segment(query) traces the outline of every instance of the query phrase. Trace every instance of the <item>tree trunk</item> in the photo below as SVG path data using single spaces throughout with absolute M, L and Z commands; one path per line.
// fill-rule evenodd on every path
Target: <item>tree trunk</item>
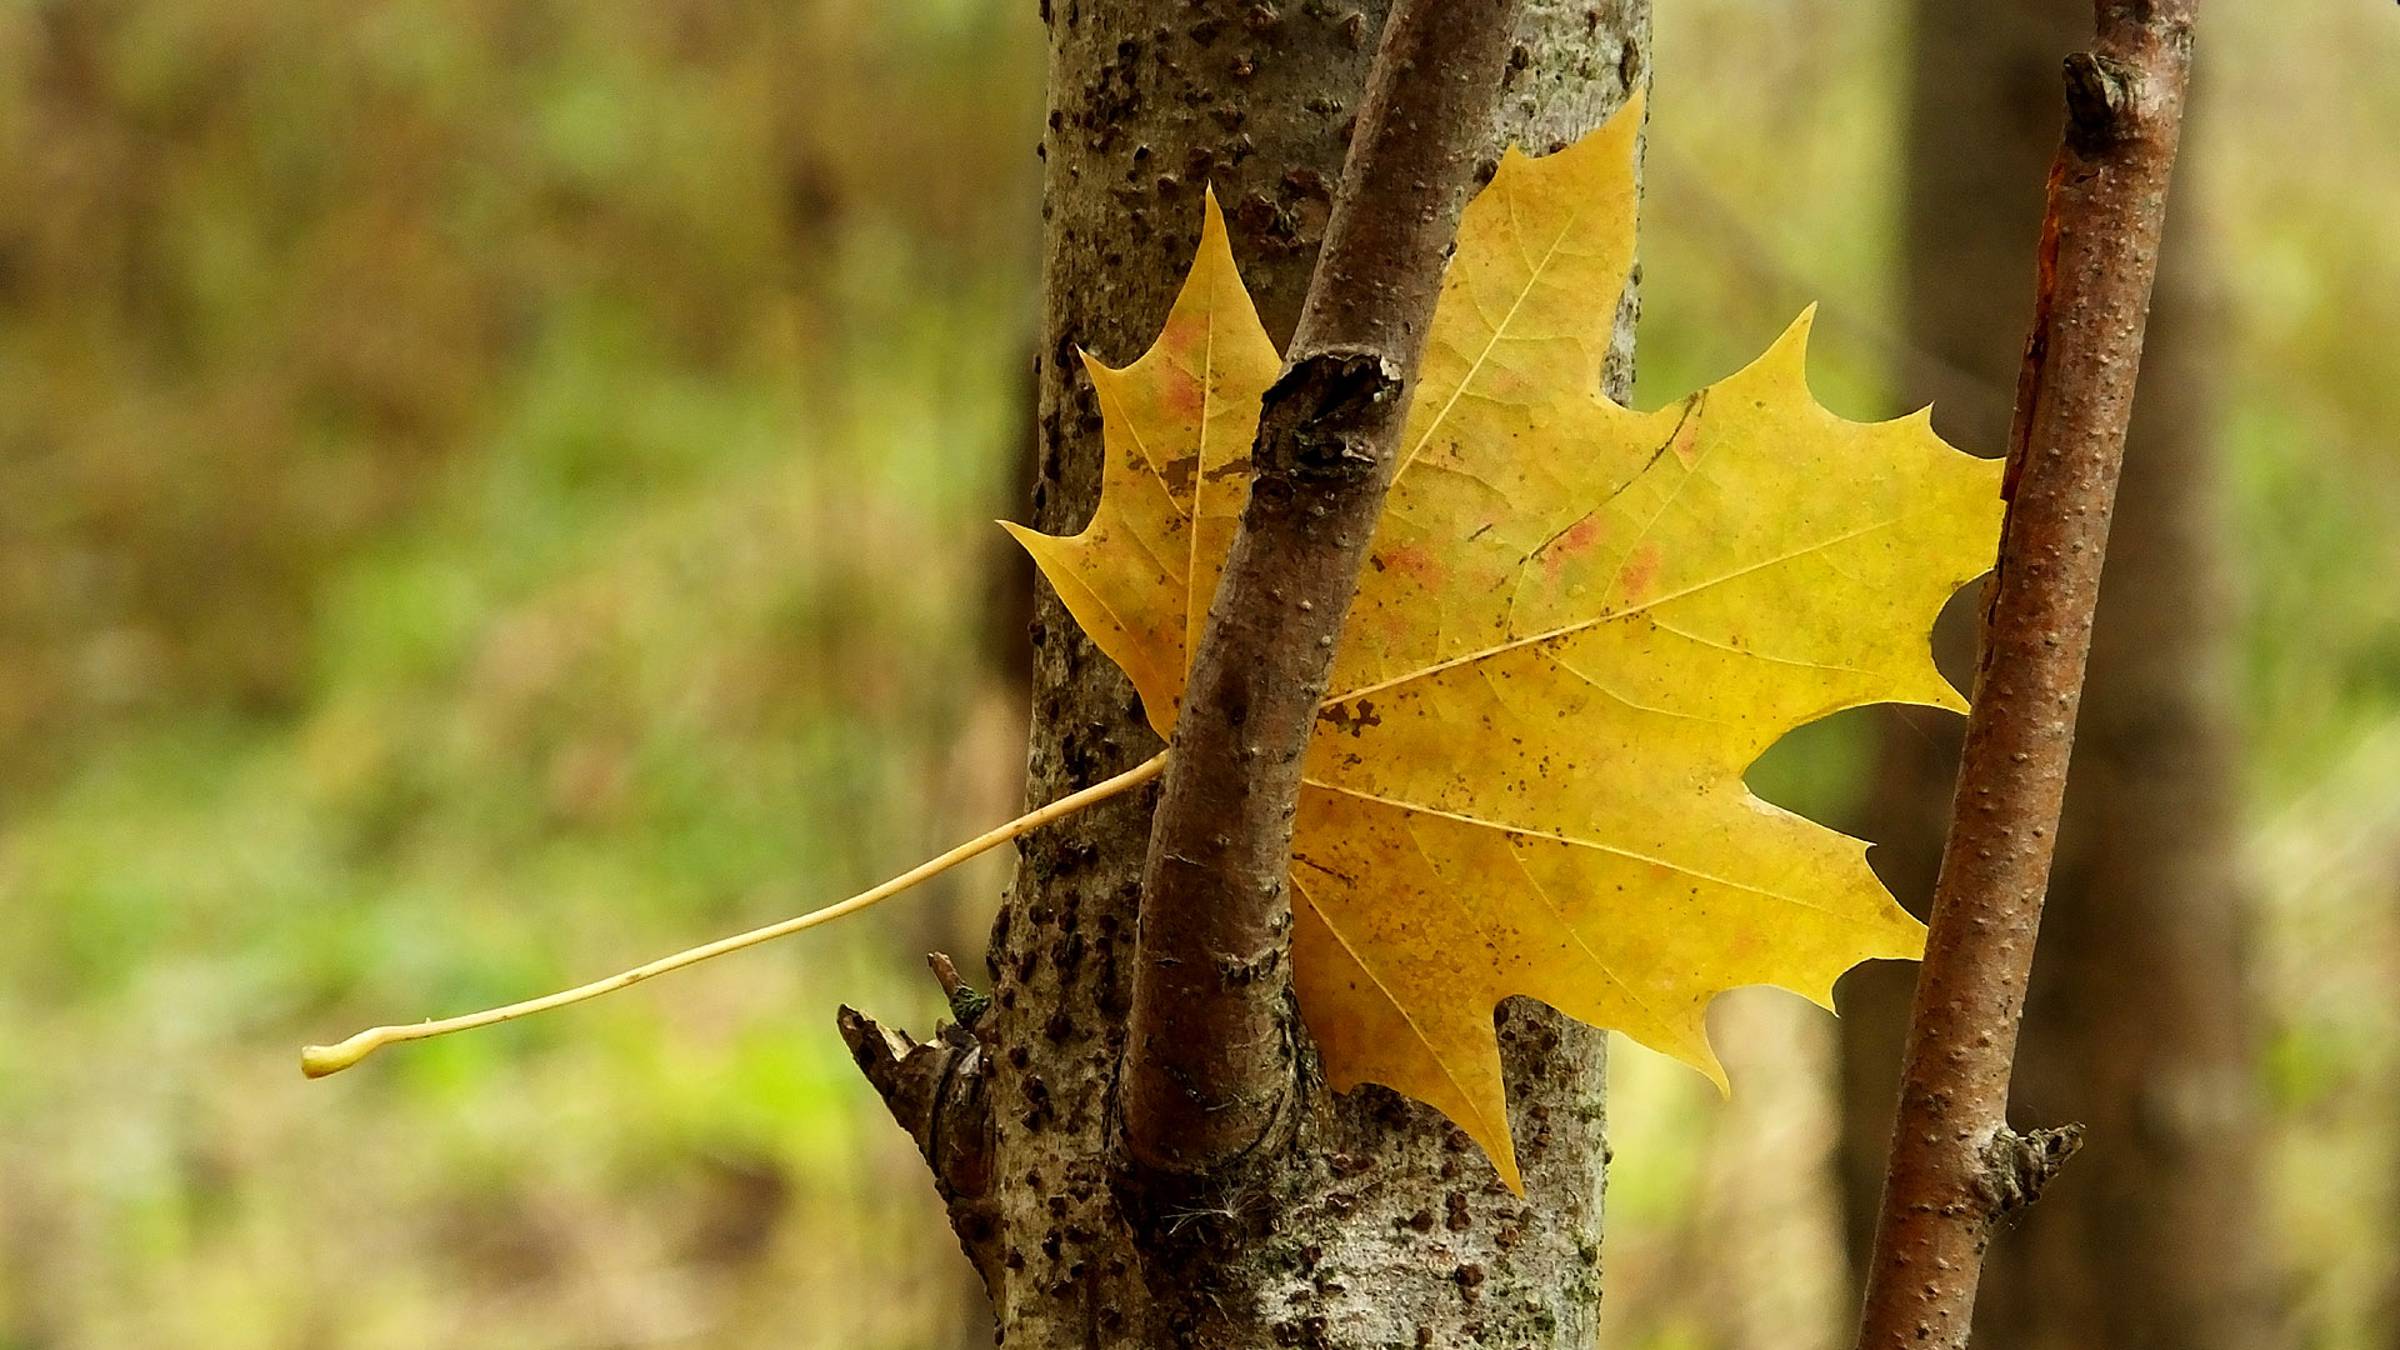
M 1511 1196 L 1465 1139 L 1430 1111 L 1374 1087 L 1337 1097 L 1304 1065 L 1299 1142 L 1241 1204 L 1153 1213 L 1121 1203 L 1115 1111 L 1143 862 L 1156 790 L 1149 788 L 1023 840 L 1020 871 L 995 925 L 989 957 L 995 1001 L 973 1029 L 915 1046 L 858 1018 L 844 1029 L 872 1080 L 926 1152 L 1009 1346 L 1589 1346 L 1596 1331 L 1603 1167 L 1603 1036 L 1519 999 L 1499 1017 L 1528 1198 Z M 1051 51 L 1046 180 L 1036 528 L 1070 534 L 1091 515 L 1101 486 L 1100 417 L 1075 349 L 1123 363 L 1150 344 L 1193 257 L 1205 185 L 1223 202 L 1241 271 L 1279 345 L 1290 338 L 1319 245 L 1385 4 L 1046 0 Z M 1529 1 L 1490 145 L 1552 149 L 1602 121 L 1647 73 L 1647 0 Z M 1029 799 L 1041 803 L 1131 767 L 1158 751 L 1125 678 L 1084 639 L 1046 587 L 1037 597 Z M 1608 391 L 1622 398 L 1630 384 L 1633 295 L 1624 296 Z
M 2087 1146 L 2018 1232 L 1995 1243 L 1976 1320 L 1979 1344 L 2002 1350 L 2132 1349 L 2230 1350 L 2276 1344 L 2260 1238 L 2258 1135 L 2247 1005 L 2234 710 L 2228 686 L 2232 611 L 2223 584 L 2218 522 L 2210 267 L 2191 210 L 2176 220 L 2158 287 L 2082 708 L 2075 757 L 2012 1095 L 2026 1120 L 2087 1122 Z M 2090 7 L 2075 0 L 2021 0 L 1966 6 L 1923 0 L 1917 5 L 1908 217 L 1908 329 L 1920 359 L 1907 387 L 1936 396 L 1936 423 L 1953 441 L 1988 452 L 2001 446 L 2032 293 L 2029 262 L 2041 211 L 2044 166 L 2057 140 L 2057 62 L 2087 36 Z M 1874 1222 L 1912 973 L 1887 966 L 1859 971 L 1844 984 L 1844 1190 L 1853 1252 L 1864 1253 Z M 1882 773 L 1865 828 L 1886 881 L 1911 905 L 1930 893 L 1958 752 L 1959 727 L 1887 717 Z

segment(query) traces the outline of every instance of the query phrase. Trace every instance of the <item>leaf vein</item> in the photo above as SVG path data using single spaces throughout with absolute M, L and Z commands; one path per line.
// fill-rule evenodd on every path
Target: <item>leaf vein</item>
M 1368 962 L 1362 952 L 1345 937 L 1331 915 L 1311 895 L 1295 874 L 1291 878 L 1291 887 L 1317 916 L 1327 931 L 1406 1023 L 1468 1107 L 1488 1130 L 1493 1127 L 1481 1104 L 1461 1080 L 1432 1038 L 1417 1021 L 1406 1005 Z M 1506 1130 L 1502 1127 L 1500 1134 L 1506 1138 Z
M 1657 607 L 1734 581 L 1740 578 L 1934 513 L 1941 508 L 1930 508 L 1867 525 L 1687 586 L 1682 590 L 1650 599 L 1631 609 L 1608 612 L 1433 663 L 1421 668 L 1329 696 L 1323 701 L 1326 706 L 1345 703 L 1516 650 L 1556 641 L 1613 621 L 1645 614 Z
M 1873 928 L 1875 923 L 1789 894 L 1719 876 L 1684 863 L 1562 833 L 1525 827 L 1388 797 L 1311 778 L 1303 778 L 1307 785 L 1398 811 L 1422 813 L 1513 836 L 1546 839 L 1668 869 L 1698 880 L 1778 901 L 1854 926 Z

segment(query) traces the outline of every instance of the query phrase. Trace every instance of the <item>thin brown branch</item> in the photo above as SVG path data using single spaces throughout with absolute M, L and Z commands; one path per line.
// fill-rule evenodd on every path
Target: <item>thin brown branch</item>
M 838 1010 L 837 1026 L 856 1063 L 926 1159 L 962 1247 L 990 1289 L 997 1289 L 1001 1226 L 991 1187 L 993 1140 L 983 1048 L 967 1028 L 944 1026 L 933 1041 L 919 1042 L 845 1005 Z
M 1125 1141 L 1134 1164 L 1152 1173 L 1207 1176 L 1280 1136 L 1294 1082 L 1286 879 L 1302 763 L 1346 616 L 1383 501 L 1443 263 L 1490 128 L 1519 8 L 1515 0 L 1399 0 L 1387 20 L 1326 234 L 1282 375 L 1265 397 L 1253 452 L 1254 484 L 1191 670 L 1145 866 L 1129 1043 L 1121 1086 Z
M 2038 262 L 2037 310 L 2020 381 L 2004 493 L 2010 500 L 1999 561 L 1987 592 L 1981 663 L 1904 1059 L 1901 1096 L 1858 1343 L 1862 1350 L 1964 1350 L 1986 1248 L 1998 1222 L 2029 1202 L 2079 1141 L 2071 1132 L 2012 1133 L 2005 1116 L 2012 1063 L 2064 791 L 2110 517 L 2123 453 L 2182 114 L 2196 0 L 2100 0 L 2095 50 L 2067 58 L 2068 128 L 2051 176 Z

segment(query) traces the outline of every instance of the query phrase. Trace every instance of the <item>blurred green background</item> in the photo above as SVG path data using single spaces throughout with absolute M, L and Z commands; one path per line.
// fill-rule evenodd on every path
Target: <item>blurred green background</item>
M 988 521 L 1021 512 L 1037 234 L 1042 35 L 1031 2 L 978 0 L 0 0 L 0 1347 L 987 1345 L 984 1313 L 911 1148 L 855 1073 L 831 1028 L 837 1001 L 928 1030 L 940 1009 L 922 952 L 977 953 L 1003 871 L 990 861 L 872 915 L 567 1015 L 406 1049 L 318 1085 L 294 1071 L 299 1042 L 523 997 L 839 897 L 1014 813 L 1021 784 L 1023 567 Z M 2400 404 L 2400 21 L 2387 6 L 2219 6 L 2203 31 L 2202 106 L 2178 210 L 2206 215 L 2222 240 L 2248 744 L 2246 849 L 2262 899 L 2260 988 L 2271 1034 L 2276 1244 L 2308 1346 L 2389 1346 L 2400 1184 Z M 1740 365 L 1810 299 L 1826 302 L 1815 369 L 1837 410 L 1880 417 L 1929 397 L 1893 384 L 1903 8 L 1893 0 L 1658 0 L 1641 400 L 1655 404 Z M 1702 1348 L 1735 1285 L 1809 1345 L 1840 1318 L 1824 1018 L 1742 994 L 1734 1103 L 1635 1049 L 1619 1055 L 1607 1344 Z M 1761 791 L 1806 809 L 1839 810 L 1867 763 L 1854 725 L 1835 724 L 1762 769 Z

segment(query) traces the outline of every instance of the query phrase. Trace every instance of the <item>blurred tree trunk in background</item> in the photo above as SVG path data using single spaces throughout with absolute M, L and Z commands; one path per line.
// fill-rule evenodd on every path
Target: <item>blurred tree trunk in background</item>
M 1431 1112 L 1374 1087 L 1336 1098 L 1304 1075 L 1305 1117 L 1290 1157 L 1260 1161 L 1262 1204 L 1155 1213 L 1116 1185 L 1112 1098 L 1129 998 L 1136 910 L 1154 791 L 1143 791 L 1029 837 L 988 951 L 995 999 L 974 1030 L 914 1045 L 848 1013 L 844 1030 L 867 1073 L 931 1160 L 961 1239 L 992 1295 L 1001 1337 L 1011 1347 L 1219 1345 L 1589 1347 L 1596 1331 L 1604 1144 L 1604 1037 L 1520 1000 L 1503 1009 L 1501 1034 L 1529 1195 L 1520 1203 L 1459 1134 Z M 1204 185 L 1223 203 L 1235 253 L 1270 334 L 1288 340 L 1315 258 L 1386 5 L 1256 4 L 1243 0 L 1043 0 L 1051 52 L 1045 158 L 1045 247 L 1033 523 L 1056 534 L 1080 529 L 1100 495 L 1101 420 L 1077 350 L 1121 366 L 1152 341 L 1194 255 Z M 1647 74 L 1647 0 L 1528 0 L 1490 151 L 1511 140 L 1545 151 L 1599 124 Z M 1029 801 L 1045 802 L 1133 766 L 1158 749 L 1130 687 L 1043 586 L 1035 596 Z M 1633 298 L 1628 288 L 1608 383 L 1620 398 L 1630 386 Z
M 2246 1350 L 2279 1343 L 2260 1223 L 2258 1133 L 2246 967 L 2236 712 L 2229 687 L 2234 611 L 2223 577 L 2214 378 L 2222 325 L 2211 309 L 2215 277 L 2187 194 L 2169 233 L 2103 591 L 2064 824 L 2012 1093 L 2024 1123 L 2087 1122 L 2091 1141 L 2017 1231 L 1997 1239 L 1977 1318 L 1978 1344 L 1997 1350 Z M 2009 0 L 1981 6 L 1918 0 L 1913 55 L 1913 121 L 1908 162 L 1908 331 L 1918 363 L 1907 388 L 1937 395 L 1936 423 L 1951 440 L 1988 454 L 2002 448 L 2032 294 L 2032 263 L 2047 164 L 2058 143 L 2060 59 L 2089 39 L 2090 7 L 2071 0 Z M 1886 965 L 1856 972 L 1844 987 L 1845 1198 L 1853 1253 L 1864 1252 L 1875 1218 L 1912 968 Z M 1905 903 L 1923 904 L 1937 867 L 1958 749 L 1959 723 L 1915 713 L 1886 719 L 1882 768 L 1865 833 L 1880 842 L 1874 862 Z M 1963 655 L 1971 622 L 1948 624 L 1946 655 Z

